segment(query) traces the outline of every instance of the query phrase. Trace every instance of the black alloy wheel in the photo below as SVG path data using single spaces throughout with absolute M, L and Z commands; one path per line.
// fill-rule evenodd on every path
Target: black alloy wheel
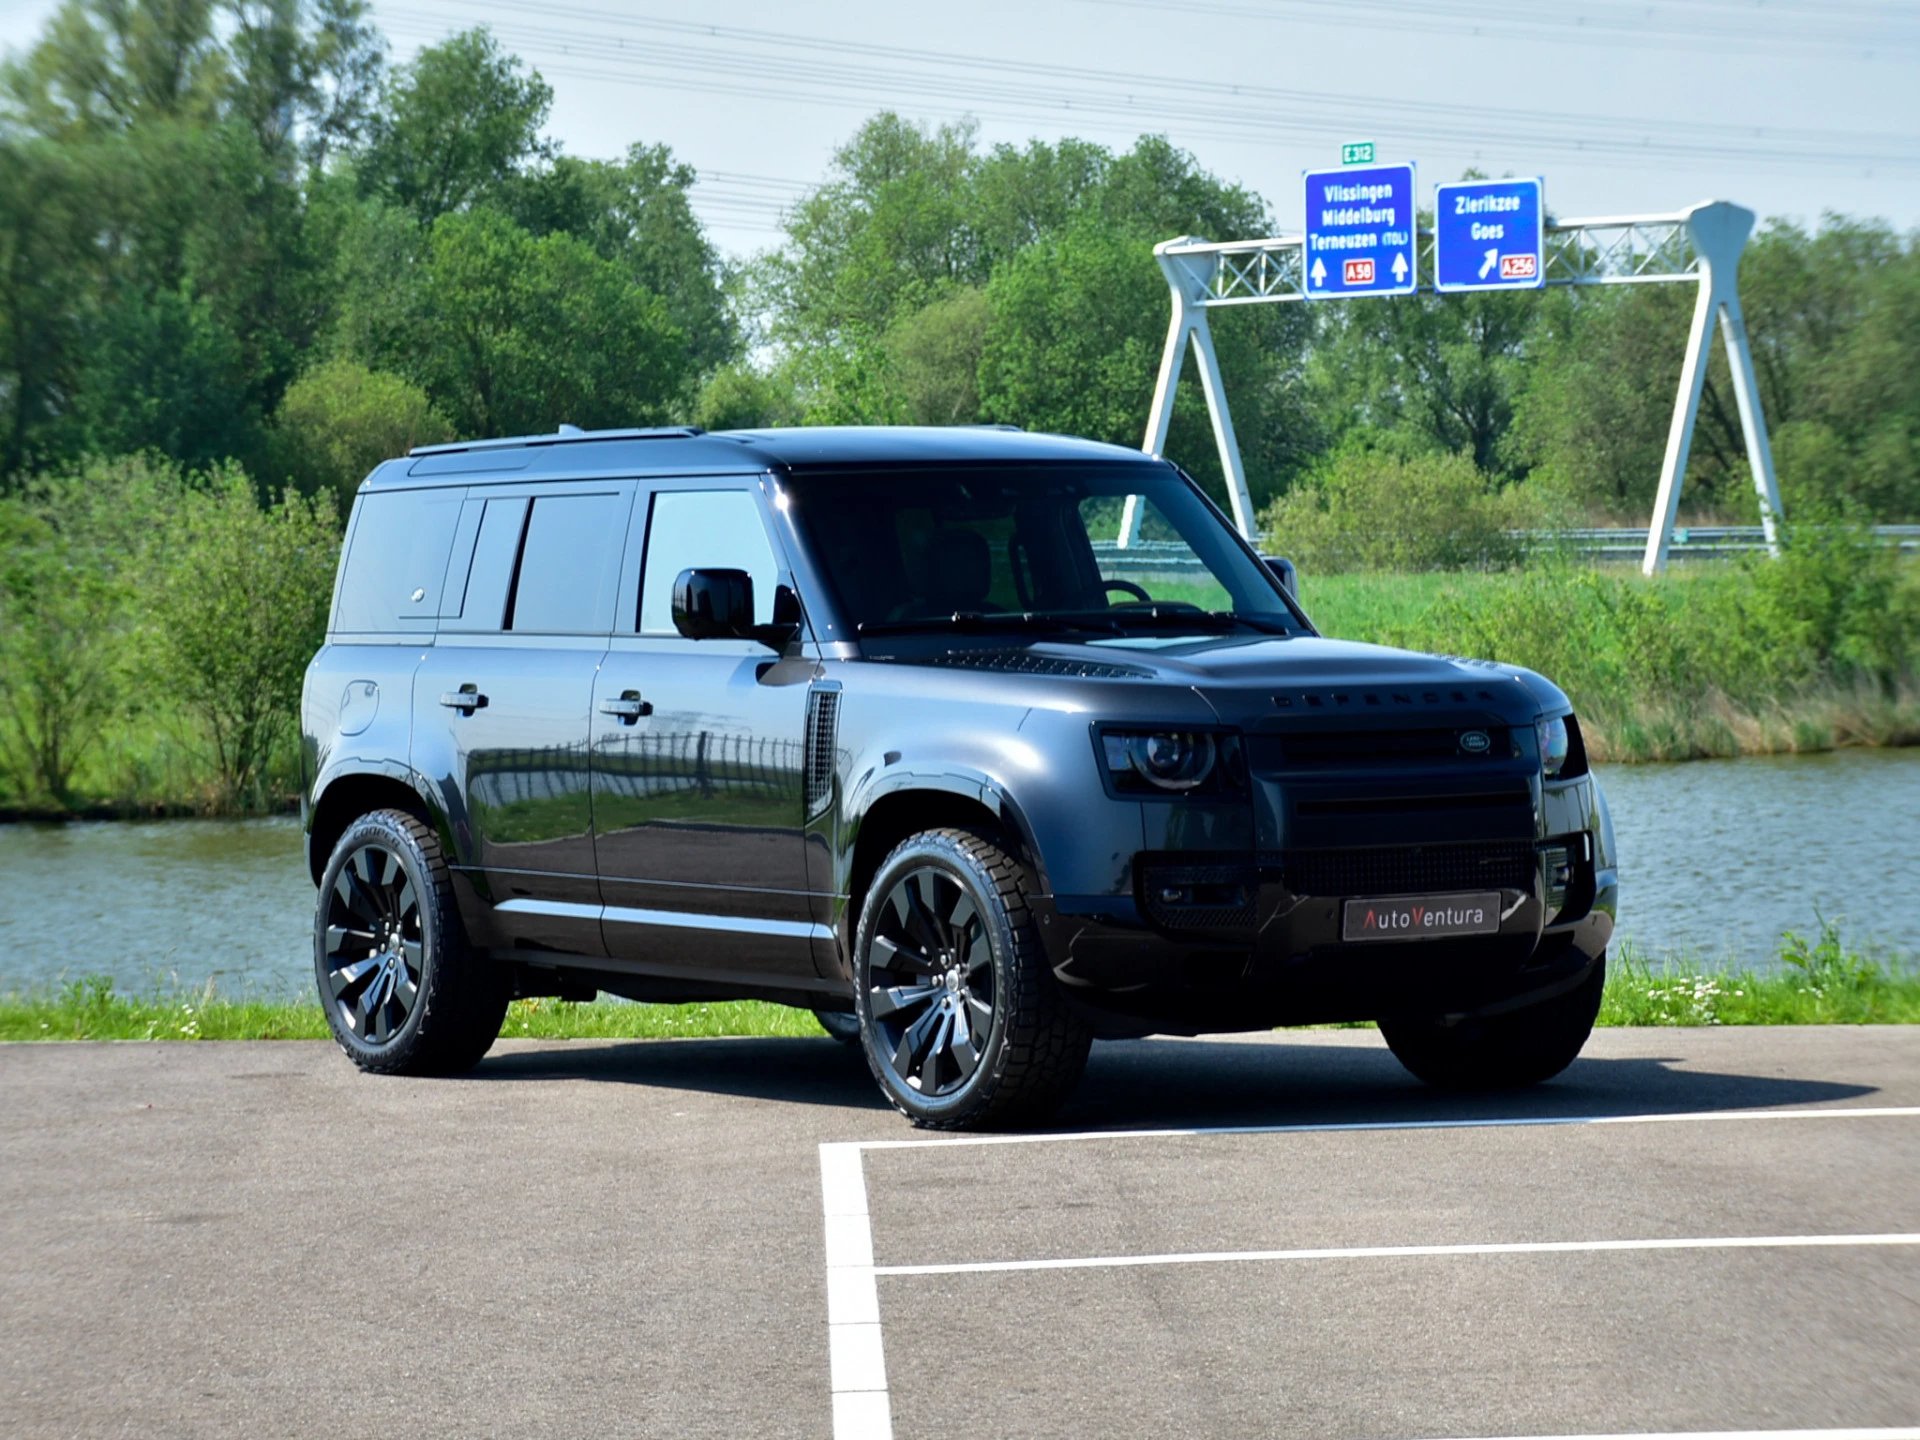
M 446 1074 L 471 1068 L 497 1037 L 510 994 L 509 973 L 469 946 L 453 899 L 450 875 L 434 831 L 417 817 L 394 809 L 361 816 L 341 836 L 322 878 L 315 916 L 315 969 L 321 1002 L 335 1039 L 359 1068 L 387 1073 Z
M 928 1098 L 948 1097 L 964 1086 L 978 1068 L 994 1021 L 993 955 L 980 911 L 955 874 L 930 864 L 902 873 L 883 898 L 870 939 L 867 971 L 868 1005 L 876 1045 L 896 1082 Z
M 982 1127 L 1035 1121 L 1054 1110 L 1078 1082 L 1087 1058 L 1091 1032 L 1062 996 L 1046 958 L 1026 896 L 1027 870 L 993 837 L 958 828 L 916 833 L 900 844 L 879 868 L 864 900 L 856 943 L 856 1002 L 866 1060 L 888 1101 L 919 1125 L 940 1128 Z
M 399 856 L 383 842 L 369 839 L 348 854 L 331 890 L 321 898 L 325 916 L 324 958 L 325 984 L 341 1023 L 366 1043 L 377 1046 L 388 1043 L 411 1015 L 418 1001 L 424 964 L 419 898 Z

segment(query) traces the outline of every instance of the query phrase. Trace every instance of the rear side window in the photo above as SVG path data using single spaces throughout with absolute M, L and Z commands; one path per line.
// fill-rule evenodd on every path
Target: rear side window
M 504 627 L 515 632 L 605 634 L 612 629 L 622 543 L 626 527 L 627 494 L 540 496 L 532 501 Z
M 441 607 L 441 593 L 465 494 L 464 489 L 433 489 L 368 493 L 359 499 L 331 627 L 338 632 L 381 632 L 434 629 Z

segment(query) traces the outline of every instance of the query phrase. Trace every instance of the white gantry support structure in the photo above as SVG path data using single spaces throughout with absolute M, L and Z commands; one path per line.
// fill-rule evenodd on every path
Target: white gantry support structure
M 1753 212 L 1727 202 L 1701 202 L 1678 214 L 1574 219 L 1548 225 L 1544 285 L 1565 286 L 1690 282 L 1698 292 L 1642 567 L 1650 575 L 1665 567 L 1705 378 L 1714 317 L 1719 319 L 1768 551 L 1779 554 L 1777 526 L 1782 510 L 1737 283 L 1738 262 L 1755 220 Z M 1220 243 L 1184 236 L 1154 247 L 1171 293 L 1172 314 L 1142 449 L 1156 457 L 1164 454 L 1174 397 L 1189 342 L 1194 350 L 1236 524 L 1245 537 L 1256 539 L 1251 500 L 1207 315 L 1216 307 L 1306 300 L 1303 235 Z M 1128 547 L 1139 537 L 1141 518 L 1138 496 L 1126 501 L 1119 544 Z M 1423 234 L 1422 273 L 1432 275 L 1431 235 Z

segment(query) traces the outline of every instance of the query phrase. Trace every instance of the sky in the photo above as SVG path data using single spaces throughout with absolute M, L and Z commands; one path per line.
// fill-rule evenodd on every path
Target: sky
M 1337 164 L 1343 141 L 1374 140 L 1381 161 L 1415 161 L 1422 193 L 1464 171 L 1540 176 L 1557 219 L 1670 212 L 1710 197 L 1815 225 L 1825 212 L 1878 217 L 1920 231 L 1920 0 L 967 0 L 714 0 L 675 6 L 607 0 L 376 0 L 373 11 L 397 62 L 455 30 L 482 23 L 544 75 L 556 93 L 548 132 L 571 154 L 612 158 L 634 142 L 663 143 L 702 173 L 694 203 L 719 248 L 740 256 L 778 243 L 780 212 L 825 175 L 836 147 L 881 108 L 935 123 L 974 117 L 984 144 L 1078 136 L 1123 148 L 1141 133 L 1163 133 L 1212 172 L 1262 195 L 1281 233 L 1299 229 L 1304 212 L 1301 170 Z M 54 0 L 0 0 L 0 48 L 29 45 L 55 7 Z

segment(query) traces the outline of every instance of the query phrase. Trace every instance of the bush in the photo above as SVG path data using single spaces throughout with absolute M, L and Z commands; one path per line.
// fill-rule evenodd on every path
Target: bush
M 368 472 L 382 460 L 404 454 L 413 446 L 452 439 L 452 430 L 423 390 L 398 376 L 368 369 L 351 361 L 336 360 L 311 369 L 288 388 L 277 415 L 270 449 L 274 479 L 309 493 L 327 492 L 339 497 L 344 508 Z
M 1273 501 L 1259 517 L 1270 548 L 1295 560 L 1307 574 L 1356 571 L 1485 570 L 1510 568 L 1524 557 L 1524 543 L 1510 532 L 1523 516 L 1523 505 L 1515 495 L 1497 493 L 1468 458 L 1450 454 L 1429 454 L 1406 457 L 1352 448 L 1341 452 L 1300 485 Z
M 88 462 L 73 472 L 33 481 L 19 497 L 0 502 L 0 773 L 21 798 L 70 804 L 75 773 L 96 747 L 111 716 L 128 708 L 119 683 L 141 567 L 137 561 L 179 488 L 178 471 L 162 459 L 130 458 Z
M 150 662 L 164 686 L 206 729 L 224 802 L 259 805 L 265 768 L 275 748 L 291 731 L 305 668 L 323 638 L 339 548 L 332 496 L 300 497 L 288 491 L 266 508 L 258 504 L 251 481 L 236 468 L 226 468 L 186 492 L 153 574 L 146 600 Z

